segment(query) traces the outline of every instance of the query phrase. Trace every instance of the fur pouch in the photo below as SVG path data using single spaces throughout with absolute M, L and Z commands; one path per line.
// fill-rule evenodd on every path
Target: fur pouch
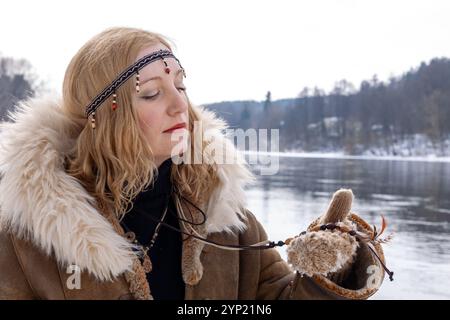
M 340 283 L 349 272 L 358 248 L 358 243 L 355 237 L 346 232 L 342 232 L 340 228 L 334 228 L 331 230 L 321 230 L 316 228 L 312 230 L 311 226 L 332 223 L 337 226 L 352 230 L 357 228 L 347 217 L 350 212 L 353 196 L 352 190 L 346 189 L 340 189 L 334 194 L 327 211 L 325 215 L 316 220 L 308 229 L 308 232 L 304 232 L 299 235 L 290 241 L 287 250 L 288 261 L 297 272 L 309 276 L 318 275 L 327 276 Z

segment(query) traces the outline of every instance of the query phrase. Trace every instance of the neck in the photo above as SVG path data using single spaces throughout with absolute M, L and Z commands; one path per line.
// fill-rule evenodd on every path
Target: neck
M 155 157 L 154 161 L 156 166 L 157 166 L 158 169 L 161 165 L 162 164 L 171 157 Z

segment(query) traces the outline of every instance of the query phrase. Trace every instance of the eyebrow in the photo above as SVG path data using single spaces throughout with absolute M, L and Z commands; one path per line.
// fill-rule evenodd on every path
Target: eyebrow
M 153 80 L 161 79 L 161 77 L 159 76 L 154 76 L 156 77 L 152 77 L 143 81 L 140 83 L 141 85 L 145 84 L 145 83 L 150 81 Z M 183 69 L 179 69 L 175 74 L 175 79 L 181 72 L 182 74 Z

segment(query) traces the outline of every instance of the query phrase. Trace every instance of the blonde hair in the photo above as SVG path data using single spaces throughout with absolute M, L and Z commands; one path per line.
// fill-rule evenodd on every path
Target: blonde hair
M 172 50 L 169 40 L 160 34 L 133 28 L 116 27 L 105 30 L 88 41 L 73 57 L 66 71 L 63 84 L 63 109 L 79 126 L 77 130 L 76 142 L 66 159 L 66 169 L 69 174 L 79 180 L 88 191 L 109 208 L 120 218 L 129 210 L 134 198 L 154 181 L 154 175 L 157 169 L 152 152 L 139 125 L 137 113 L 132 104 L 132 90 L 136 90 L 133 81 L 129 81 L 117 90 L 117 102 L 120 107 L 114 111 L 103 105 L 96 112 L 96 129 L 93 130 L 85 116 L 85 108 L 93 98 L 121 72 L 135 61 L 139 52 L 146 47 L 161 43 Z M 171 180 L 183 195 L 199 205 L 205 201 L 218 183 L 215 166 L 204 164 L 172 164 Z M 188 100 L 189 130 L 193 141 L 193 124 L 200 118 Z M 104 101 L 105 105 L 111 105 L 112 101 L 111 97 Z M 191 141 L 191 152 L 193 147 L 200 142 Z M 200 145 L 205 145 L 201 140 Z

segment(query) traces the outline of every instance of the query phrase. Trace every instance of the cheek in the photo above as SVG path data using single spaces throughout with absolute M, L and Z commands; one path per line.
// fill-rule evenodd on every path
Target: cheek
M 161 122 L 161 117 L 158 113 L 152 112 L 148 111 L 150 110 L 144 110 L 146 111 L 139 112 L 139 117 L 141 129 L 148 134 L 155 134 L 159 130 Z

